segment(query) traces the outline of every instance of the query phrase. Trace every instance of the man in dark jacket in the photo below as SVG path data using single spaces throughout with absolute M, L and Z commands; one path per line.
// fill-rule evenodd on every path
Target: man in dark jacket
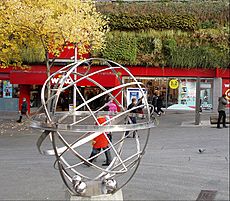
M 153 112 L 158 113 L 157 110 L 157 100 L 158 98 L 156 93 L 155 91 L 152 98 L 152 102 L 153 108 L 151 108 L 151 114 Z
M 22 115 L 26 115 L 28 118 L 28 105 L 26 101 L 26 98 L 23 98 L 23 102 L 21 106 L 21 110 L 18 112 L 20 112 L 20 116 L 19 120 L 16 121 L 19 123 L 21 123 L 22 119 Z
M 157 109 L 157 116 L 161 116 L 159 115 L 164 114 L 166 113 L 162 110 L 163 104 L 163 96 L 159 93 L 161 92 L 158 92 L 157 97 L 156 103 Z
M 221 119 L 223 118 L 223 127 L 226 128 L 227 128 L 226 123 L 226 115 L 225 111 L 227 103 L 226 94 L 223 94 L 222 97 L 219 97 L 218 102 L 219 102 L 218 107 L 218 112 L 219 114 L 218 118 L 217 127 L 218 129 L 222 128 L 220 126 Z

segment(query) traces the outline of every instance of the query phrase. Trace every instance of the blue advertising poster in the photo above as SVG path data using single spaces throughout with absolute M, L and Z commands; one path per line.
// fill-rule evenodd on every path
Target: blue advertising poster
M 9 84 L 11 83 L 7 80 L 4 80 L 3 83 L 3 98 L 12 98 L 12 84 Z
M 135 97 L 137 100 L 142 97 L 142 93 L 140 89 L 141 88 L 127 88 L 127 107 L 130 103 L 131 105 L 132 99 L 133 98 Z M 143 92 L 144 92 L 144 96 L 147 96 L 147 92 L 145 88 L 142 88 Z

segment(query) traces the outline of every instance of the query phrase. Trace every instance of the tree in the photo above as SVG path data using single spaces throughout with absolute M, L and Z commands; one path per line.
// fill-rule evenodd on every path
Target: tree
M 76 45 L 80 54 L 86 52 L 86 48 L 95 49 L 99 49 L 103 47 L 105 34 L 108 29 L 106 20 L 104 16 L 97 12 L 94 2 L 91 0 L 5 0 L 0 2 L 0 63 L 0 67 L 16 64 L 16 65 L 22 62 L 21 53 L 22 48 L 41 46 L 44 52 L 47 69 L 47 75 L 50 76 L 50 66 L 48 53 L 52 53 L 57 57 L 66 45 L 71 44 Z

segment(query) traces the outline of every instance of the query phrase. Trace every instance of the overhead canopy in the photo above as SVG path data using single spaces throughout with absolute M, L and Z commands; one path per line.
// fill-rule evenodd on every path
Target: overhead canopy
M 44 71 L 35 71 L 32 70 L 28 71 L 11 71 L 9 76 L 11 84 L 15 84 L 34 85 L 43 85 L 45 81 L 47 78 L 46 72 Z M 110 87 L 118 85 L 116 76 L 115 75 L 108 72 L 104 72 L 93 75 L 89 78 L 91 78 L 100 84 L 105 87 Z M 95 86 L 91 81 L 84 79 L 77 84 L 80 86 Z M 51 84 L 54 84 L 58 82 L 59 80 L 58 76 L 55 76 L 57 77 L 51 79 Z M 69 81 L 71 80 L 67 80 L 67 82 Z

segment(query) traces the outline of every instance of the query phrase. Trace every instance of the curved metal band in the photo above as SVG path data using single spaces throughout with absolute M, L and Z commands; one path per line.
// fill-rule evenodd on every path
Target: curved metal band
M 69 124 L 50 124 L 38 122 L 33 121 L 33 122 L 31 125 L 32 128 L 40 129 L 45 130 L 52 131 L 75 132 L 102 132 L 100 133 L 107 132 L 124 131 L 141 130 L 150 128 L 155 127 L 155 123 L 153 122 L 147 122 L 134 124 L 118 125 L 106 125 L 102 126 L 92 125 L 76 125 L 72 126 Z

